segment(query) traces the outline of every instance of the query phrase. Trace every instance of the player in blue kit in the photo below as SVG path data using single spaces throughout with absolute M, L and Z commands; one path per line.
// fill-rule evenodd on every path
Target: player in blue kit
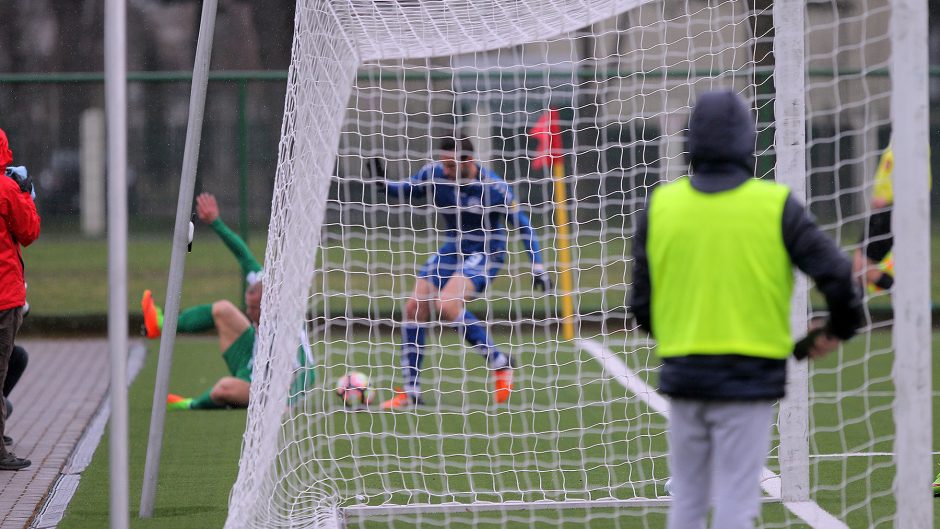
M 373 169 L 388 197 L 406 201 L 425 199 L 436 207 L 446 225 L 445 242 L 419 271 L 413 293 L 406 303 L 402 324 L 402 361 L 403 387 L 381 405 L 383 409 L 403 409 L 422 403 L 419 378 L 425 346 L 425 326 L 435 309 L 441 320 L 452 325 L 485 359 L 493 380 L 494 402 L 501 404 L 508 400 L 513 384 L 513 364 L 509 356 L 496 347 L 487 326 L 465 307 L 466 302 L 485 290 L 504 264 L 507 251 L 507 224 L 519 230 L 532 265 L 533 285 L 537 290 L 550 291 L 553 285 L 544 266 L 538 241 L 529 219 L 516 203 L 510 186 L 500 177 L 474 160 L 472 142 L 468 139 L 444 138 L 439 145 L 438 162 L 427 165 L 406 181 L 392 182 L 384 180 L 384 172 L 377 160 Z

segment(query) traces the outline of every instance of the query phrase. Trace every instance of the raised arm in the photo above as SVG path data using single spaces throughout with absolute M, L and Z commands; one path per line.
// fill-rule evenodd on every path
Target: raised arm
M 251 252 L 246 243 L 223 222 L 219 215 L 219 209 L 215 197 L 208 193 L 202 193 L 197 198 L 197 215 L 201 221 L 209 225 L 219 236 L 236 258 L 245 275 L 262 270 L 262 266 Z
M 381 172 L 381 179 L 378 181 L 380 186 L 384 188 L 387 196 L 400 200 L 409 201 L 416 198 L 419 199 L 424 198 L 427 194 L 427 189 L 434 175 L 436 168 L 435 164 L 428 164 L 406 180 L 402 181 L 393 181 L 385 180 L 384 168 Z

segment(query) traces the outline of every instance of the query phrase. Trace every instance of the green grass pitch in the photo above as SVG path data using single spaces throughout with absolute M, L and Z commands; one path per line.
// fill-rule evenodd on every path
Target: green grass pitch
M 656 497 L 669 473 L 663 457 L 665 420 L 613 380 L 605 380 L 597 360 L 565 343 L 557 345 L 544 330 L 498 335 L 497 341 L 509 343 L 521 364 L 519 389 L 513 396 L 514 413 L 508 414 L 490 402 L 482 360 L 458 343 L 450 330 L 436 329 L 425 363 L 429 405 L 423 411 L 389 413 L 346 410 L 332 391 L 335 380 L 352 367 L 367 371 L 383 399 L 396 381 L 397 350 L 388 334 L 375 330 L 363 333 L 323 335 L 318 385 L 303 405 L 311 414 L 295 420 L 291 427 L 303 428 L 318 445 L 319 465 L 294 465 L 305 476 L 332 474 L 332 485 L 351 505 L 359 493 L 367 504 L 406 500 L 438 502 L 467 499 L 466 491 L 475 491 L 477 500 L 494 500 L 493 489 L 519 491 L 506 499 L 561 498 L 561 488 L 576 492 L 570 498 Z M 843 519 L 851 527 L 890 527 L 894 504 L 889 492 L 894 475 L 890 457 L 876 454 L 889 450 L 892 431 L 889 334 L 878 333 L 815 365 L 813 384 L 811 480 L 818 490 L 815 499 L 823 509 Z M 155 368 L 156 347 L 152 347 L 146 366 L 131 389 L 131 473 L 132 527 L 221 527 L 225 519 L 229 491 L 236 475 L 245 411 L 186 412 L 169 414 L 154 519 L 136 520 Z M 404 516 L 390 526 L 407 527 L 420 519 L 431 526 L 470 527 L 469 523 L 492 527 L 533 523 L 537 527 L 579 527 L 588 519 L 591 527 L 664 527 L 663 508 L 504 512 L 476 515 L 463 525 L 457 518 L 442 515 Z M 187 337 L 179 340 L 170 390 L 185 394 L 197 394 L 225 372 L 213 339 Z M 107 526 L 107 442 L 104 438 L 60 528 Z M 655 360 L 642 348 L 620 357 L 655 385 Z M 778 504 L 770 503 L 762 508 L 762 524 L 804 528 Z M 350 520 L 352 527 L 390 527 L 387 517 L 364 521 Z M 523 447 L 541 453 L 534 459 L 505 457 Z M 623 350 L 625 335 L 607 337 L 612 348 L 619 341 Z M 776 472 L 776 454 L 772 454 L 767 465 Z M 867 456 L 845 456 L 846 452 L 866 452 Z M 367 340 L 384 345 L 366 347 Z M 295 453 L 284 461 L 297 462 Z

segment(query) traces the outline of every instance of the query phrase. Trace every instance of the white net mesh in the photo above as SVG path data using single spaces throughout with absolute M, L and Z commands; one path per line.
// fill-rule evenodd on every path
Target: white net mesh
M 774 177 L 774 79 L 773 20 L 770 1 L 405 1 L 298 1 L 296 31 L 267 254 L 264 304 L 245 445 L 226 527 L 428 526 L 542 526 L 664 527 L 666 507 L 666 402 L 654 393 L 656 360 L 645 336 L 637 332 L 627 314 L 633 220 L 653 185 L 685 175 L 684 130 L 696 92 L 731 87 L 754 105 L 758 122 L 758 177 Z M 472 139 L 477 160 L 509 183 L 521 210 L 528 216 L 557 289 L 549 295 L 533 290 L 532 266 L 519 230 L 510 225 L 504 263 L 485 290 L 466 307 L 485 323 L 495 347 L 511 356 L 518 369 L 510 402 L 497 405 L 485 359 L 446 322 L 428 322 L 421 380 L 425 404 L 406 411 L 382 411 L 378 405 L 402 385 L 402 313 L 425 263 L 451 236 L 435 199 L 410 200 L 380 191 L 367 167 L 373 158 L 385 160 L 389 181 L 402 181 L 438 159 L 437 141 L 452 134 Z M 883 2 L 832 2 L 812 2 L 806 7 L 808 200 L 824 226 L 850 250 L 858 247 L 875 163 L 886 138 L 888 81 L 878 70 L 885 67 L 888 12 Z M 890 524 L 894 511 L 890 489 L 893 430 L 890 335 L 875 321 L 851 346 L 810 371 L 808 507 L 780 503 L 780 453 L 776 436 L 767 465 L 761 527 L 788 527 L 828 513 L 851 528 Z M 559 202 L 558 175 L 532 165 L 536 144 L 528 132 L 550 107 L 558 108 L 565 160 L 562 181 L 569 200 Z M 367 410 L 353 411 L 334 392 L 338 380 L 353 370 L 367 374 L 376 400 Z M 318 377 L 315 385 L 291 386 L 291 364 L 300 326 L 307 325 Z M 565 333 L 566 299 L 572 304 L 575 340 Z M 570 267 L 570 289 L 558 272 Z M 570 237 L 571 263 L 561 256 Z M 567 212 L 567 225 L 558 223 L 560 208 Z

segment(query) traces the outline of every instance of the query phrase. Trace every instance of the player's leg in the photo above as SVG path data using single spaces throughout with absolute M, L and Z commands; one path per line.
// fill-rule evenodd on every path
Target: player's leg
M 151 290 L 145 290 L 142 295 L 141 304 L 144 322 L 144 333 L 147 338 L 154 339 L 160 337 L 163 325 L 163 313 L 161 308 L 154 302 Z
M 222 377 L 211 390 L 211 400 L 215 403 L 230 407 L 247 407 L 249 402 L 250 387 L 250 383 L 242 378 L 234 377 Z
M 705 421 L 704 410 L 706 404 L 699 401 L 680 399 L 672 399 L 667 434 L 669 447 L 668 458 L 670 473 L 670 489 L 673 500 L 667 516 L 667 529 L 704 529 L 706 521 L 710 497 L 712 448 L 708 425 Z
M 195 333 L 208 331 L 214 329 L 215 325 L 212 310 L 212 304 L 204 304 L 185 309 L 180 312 L 177 322 L 177 333 Z M 150 290 L 145 290 L 141 301 L 141 305 L 144 318 L 144 327 L 146 337 L 153 339 L 161 336 L 164 318 L 162 310 L 154 301 Z
M 476 287 L 471 279 L 461 274 L 451 277 L 445 285 L 440 294 L 438 305 L 440 317 L 443 321 L 453 324 L 454 328 L 485 358 L 489 367 L 493 369 L 500 369 L 508 366 L 509 360 L 507 355 L 498 350 L 485 324 L 466 308 L 466 302 L 476 294 Z
M 751 402 L 710 403 L 708 416 L 714 424 L 712 428 L 713 462 L 713 475 L 714 507 L 712 527 L 716 529 L 752 529 L 759 514 L 761 490 L 760 477 L 770 445 L 771 428 L 773 420 L 773 403 L 769 401 Z
M 211 304 L 211 316 L 218 333 L 220 351 L 227 351 L 235 341 L 239 339 L 251 325 L 247 316 L 237 307 L 232 302 L 225 300 L 220 300 Z
M 220 346 L 224 347 L 222 355 L 231 375 L 246 382 L 250 382 L 253 366 L 253 353 L 255 338 L 255 328 L 248 323 L 247 317 L 227 302 L 217 302 L 213 307 L 213 314 L 218 316 L 215 320 L 219 332 Z M 187 398 L 170 393 L 167 400 L 167 407 L 171 410 L 206 409 L 214 409 L 237 405 L 229 402 L 218 400 L 216 390 L 217 385 L 194 398 Z M 233 339 L 232 335 L 239 329 L 243 329 L 241 333 Z
M 493 339 L 485 324 L 466 308 L 466 303 L 485 289 L 491 278 L 498 270 L 498 266 L 491 266 L 483 253 L 472 255 L 465 260 L 460 273 L 453 275 L 446 283 L 441 291 L 438 303 L 441 319 L 452 324 L 468 343 L 472 345 L 486 361 L 493 374 L 496 403 L 504 403 L 508 398 L 513 385 L 511 358 L 496 347 Z
M 247 407 L 250 393 L 250 381 L 238 376 L 222 377 L 214 386 L 195 398 L 186 398 L 171 394 L 167 405 L 169 410 L 202 410 L 219 409 L 231 407 Z
M 416 281 L 415 287 L 411 297 L 407 300 L 403 316 L 402 327 L 401 363 L 403 383 L 402 390 L 397 392 L 393 397 L 382 404 L 382 409 L 399 409 L 408 407 L 415 403 L 423 403 L 420 385 L 420 371 L 423 361 L 425 342 L 425 327 L 430 318 L 431 308 L 431 299 L 435 297 L 437 288 L 431 279 L 419 277 Z

